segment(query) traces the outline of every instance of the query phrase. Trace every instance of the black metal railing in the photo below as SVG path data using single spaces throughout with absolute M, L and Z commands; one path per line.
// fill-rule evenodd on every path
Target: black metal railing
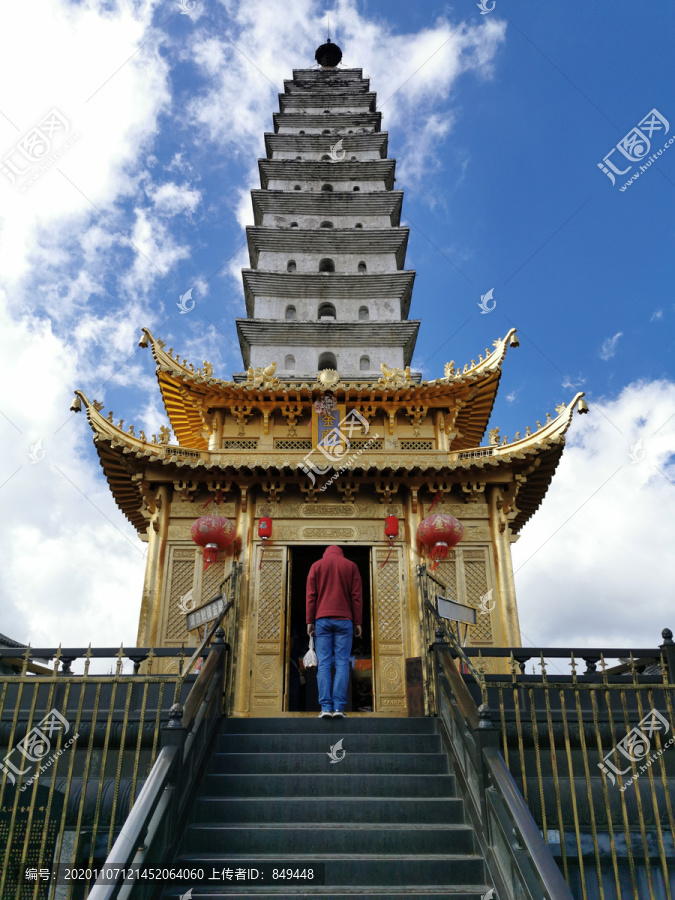
M 186 665 L 182 678 L 186 677 L 199 658 L 204 656 L 208 649 L 208 656 L 182 707 L 178 703 L 171 708 L 168 722 L 162 730 L 160 752 L 146 782 L 105 861 L 104 870 L 110 871 L 162 866 L 175 850 L 206 759 L 231 693 L 232 660 L 231 647 L 224 639 L 226 633 L 220 625 L 237 602 L 242 565 L 236 563 L 223 586 L 229 600 Z M 130 889 L 129 881 L 107 878 L 97 880 L 88 895 L 89 900 L 108 900 L 127 895 Z M 138 880 L 130 895 L 136 900 L 146 900 L 154 895 L 158 885 L 147 880 Z M 236 635 L 236 623 L 227 630 Z
M 572 895 L 513 779 L 499 750 L 499 733 L 491 721 L 491 712 L 486 702 L 477 705 L 453 657 L 460 657 L 462 666 L 482 689 L 481 676 L 434 606 L 430 584 L 443 590 L 443 584 L 419 565 L 418 578 L 425 609 L 424 625 L 429 661 L 427 672 L 428 703 L 442 724 L 441 735 L 451 756 L 460 791 L 498 896 L 518 900 L 572 900 Z
M 0 896 L 5 900 L 44 900 L 55 897 L 53 874 L 57 867 L 93 868 L 104 859 L 116 833 L 135 801 L 158 754 L 161 722 L 166 719 L 170 708 L 189 692 L 193 678 L 181 679 L 179 671 L 184 651 L 146 648 L 39 648 L 0 650 Z M 137 657 L 148 661 L 149 673 L 124 675 L 123 667 Z M 113 658 L 109 674 L 90 673 L 91 663 Z M 161 660 L 161 664 L 174 663 L 175 674 L 152 673 L 154 660 Z M 27 869 L 50 874 L 50 880 L 25 881 Z M 85 895 L 85 884 L 72 888 L 69 896 L 75 900 Z M 75 675 L 70 667 L 76 660 L 83 670 Z
M 489 757 L 500 760 L 529 811 L 549 856 L 555 860 L 573 896 L 582 900 L 623 898 L 670 900 L 675 892 L 673 857 L 675 751 L 672 746 L 675 648 L 670 630 L 663 629 L 663 644 L 657 648 L 463 648 L 453 627 L 437 615 L 436 596 L 446 594 L 444 584 L 420 567 L 418 571 L 428 672 L 427 703 L 431 714 L 441 717 L 447 730 L 460 713 L 467 725 L 465 731 L 452 731 L 455 756 L 465 734 L 480 734 L 477 709 L 483 709 L 484 721 L 496 720 L 497 728 L 483 727 L 482 732 L 492 734 Z M 499 668 L 485 663 L 490 657 L 507 661 L 511 674 L 489 674 Z M 537 661 L 538 673 L 524 674 L 529 660 Z M 551 668 L 568 670 L 569 674 L 550 674 Z M 579 659 L 584 659 L 584 674 L 578 673 Z M 619 665 L 607 666 L 607 660 L 621 660 Z M 466 755 L 462 750 L 457 766 Z

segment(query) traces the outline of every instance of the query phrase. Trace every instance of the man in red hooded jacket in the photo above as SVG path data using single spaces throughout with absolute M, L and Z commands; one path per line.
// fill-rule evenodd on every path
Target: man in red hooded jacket
M 332 545 L 325 550 L 322 558 L 311 566 L 307 581 L 306 600 L 307 631 L 309 635 L 315 634 L 318 669 L 317 678 L 321 710 L 320 717 L 344 717 L 349 679 L 349 660 L 353 636 L 360 637 L 362 632 L 362 584 L 359 570 L 355 563 L 345 558 L 340 546 Z M 333 681 L 331 668 L 335 667 L 335 676 Z

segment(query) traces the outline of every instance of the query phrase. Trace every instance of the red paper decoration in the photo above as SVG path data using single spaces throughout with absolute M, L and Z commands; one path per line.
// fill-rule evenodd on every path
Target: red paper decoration
M 226 517 L 215 515 L 207 515 L 201 517 L 194 522 L 191 528 L 191 537 L 196 544 L 204 547 L 204 572 L 213 563 L 217 562 L 218 551 L 227 549 L 235 538 L 235 527 Z
M 385 534 L 389 539 L 389 549 L 388 554 L 384 562 L 379 565 L 383 567 L 389 560 L 393 546 L 393 542 L 399 533 L 399 525 L 398 518 L 393 515 L 388 515 L 385 520 Z
M 439 562 L 447 557 L 449 548 L 455 546 L 463 537 L 464 529 L 460 522 L 452 516 L 444 513 L 435 513 L 424 518 L 418 528 L 418 537 L 427 548 L 431 548 L 430 556 L 434 561 L 432 571 L 436 568 Z
M 266 542 L 271 536 L 272 532 L 272 519 L 268 516 L 261 516 L 258 527 L 258 535 L 262 540 L 262 545 L 259 569 L 262 569 L 262 563 L 265 550 Z

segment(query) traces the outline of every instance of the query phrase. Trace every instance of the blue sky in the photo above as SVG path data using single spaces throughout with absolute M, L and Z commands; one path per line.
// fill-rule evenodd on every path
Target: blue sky
M 564 459 L 544 505 L 513 549 L 523 632 L 532 642 L 656 642 L 671 608 L 675 430 L 673 251 L 675 182 L 675 143 L 622 193 L 638 162 L 613 186 L 597 165 L 654 108 L 669 124 L 669 132 L 652 134 L 651 154 L 675 134 L 672 39 L 675 11 L 665 4 L 646 11 L 626 2 L 537 4 L 500 0 L 483 16 L 475 3 L 337 2 L 260 0 L 199 3 L 185 15 L 177 2 L 75 3 L 41 0 L 36 7 L 10 6 L 0 43 L 3 83 L 13 86 L 0 107 L 0 139 L 6 153 L 53 108 L 67 121 L 71 146 L 25 191 L 0 176 L 0 351 L 5 367 L 0 428 L 6 452 L 0 475 L 0 530 L 8 561 L 0 575 L 0 631 L 27 640 L 135 638 L 145 550 L 110 499 L 84 417 L 68 416 L 72 390 L 79 388 L 149 435 L 165 423 L 150 353 L 136 348 L 143 325 L 197 365 L 208 358 L 221 378 L 242 369 L 233 318 L 244 314 L 240 268 L 246 264 L 244 224 L 251 224 L 250 189 L 258 186 L 257 167 L 285 79 L 312 62 L 327 10 L 346 65 L 362 67 L 377 94 L 404 198 L 403 222 L 411 227 L 407 266 L 418 270 L 410 316 L 423 320 L 413 366 L 436 378 L 450 358 L 463 365 L 516 325 L 522 346 L 508 352 L 492 424 L 511 437 L 584 389 L 592 414 L 574 421 Z M 179 315 L 177 300 L 190 287 L 197 305 L 189 315 Z M 491 289 L 497 305 L 484 315 L 477 303 Z M 28 453 L 38 439 L 44 456 L 34 463 Z M 643 606 L 638 625 L 633 620 L 637 596 Z M 26 73 L 25 58 L 41 60 Z M 561 566 L 567 578 L 550 577 Z

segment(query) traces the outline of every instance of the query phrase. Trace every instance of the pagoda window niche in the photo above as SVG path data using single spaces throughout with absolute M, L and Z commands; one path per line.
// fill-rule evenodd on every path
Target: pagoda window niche
M 301 185 L 297 184 L 295 185 L 294 186 L 294 190 L 299 191 L 301 190 Z
M 321 191 L 328 192 L 333 192 L 333 188 L 332 184 L 323 184 L 321 187 Z
M 353 189 L 353 191 L 360 191 L 360 186 L 354 186 Z
M 287 272 L 292 273 L 296 271 L 297 267 L 295 260 L 289 260 L 287 263 Z
M 284 366 L 285 370 L 294 370 L 296 363 L 295 357 L 291 354 L 285 355 Z
M 319 272 L 324 273 L 335 273 L 335 264 L 333 260 L 329 258 L 324 258 L 320 260 L 319 267 Z
M 319 371 L 329 369 L 337 370 L 337 362 L 336 358 L 334 354 L 329 352 L 324 352 L 320 354 L 318 367 Z
M 360 366 L 360 371 L 368 371 L 370 368 L 370 359 L 366 354 L 360 358 L 359 368 Z
M 369 311 L 367 306 L 360 306 L 358 313 L 358 317 L 359 321 L 369 321 Z
M 296 307 L 292 305 L 286 306 L 285 315 L 285 321 L 296 321 L 297 317 Z
M 336 319 L 336 311 L 335 306 L 331 303 L 323 303 L 319 306 L 318 315 L 319 321 L 329 319 L 335 321 Z
M 365 262 L 364 261 L 360 261 L 357 268 L 359 273 L 364 274 L 367 272 L 367 266 Z
M 333 228 L 333 222 L 327 221 L 323 221 L 320 225 L 321 228 Z
M 330 161 L 330 156 L 327 154 L 323 154 L 321 158 L 323 162 L 324 161 Z

